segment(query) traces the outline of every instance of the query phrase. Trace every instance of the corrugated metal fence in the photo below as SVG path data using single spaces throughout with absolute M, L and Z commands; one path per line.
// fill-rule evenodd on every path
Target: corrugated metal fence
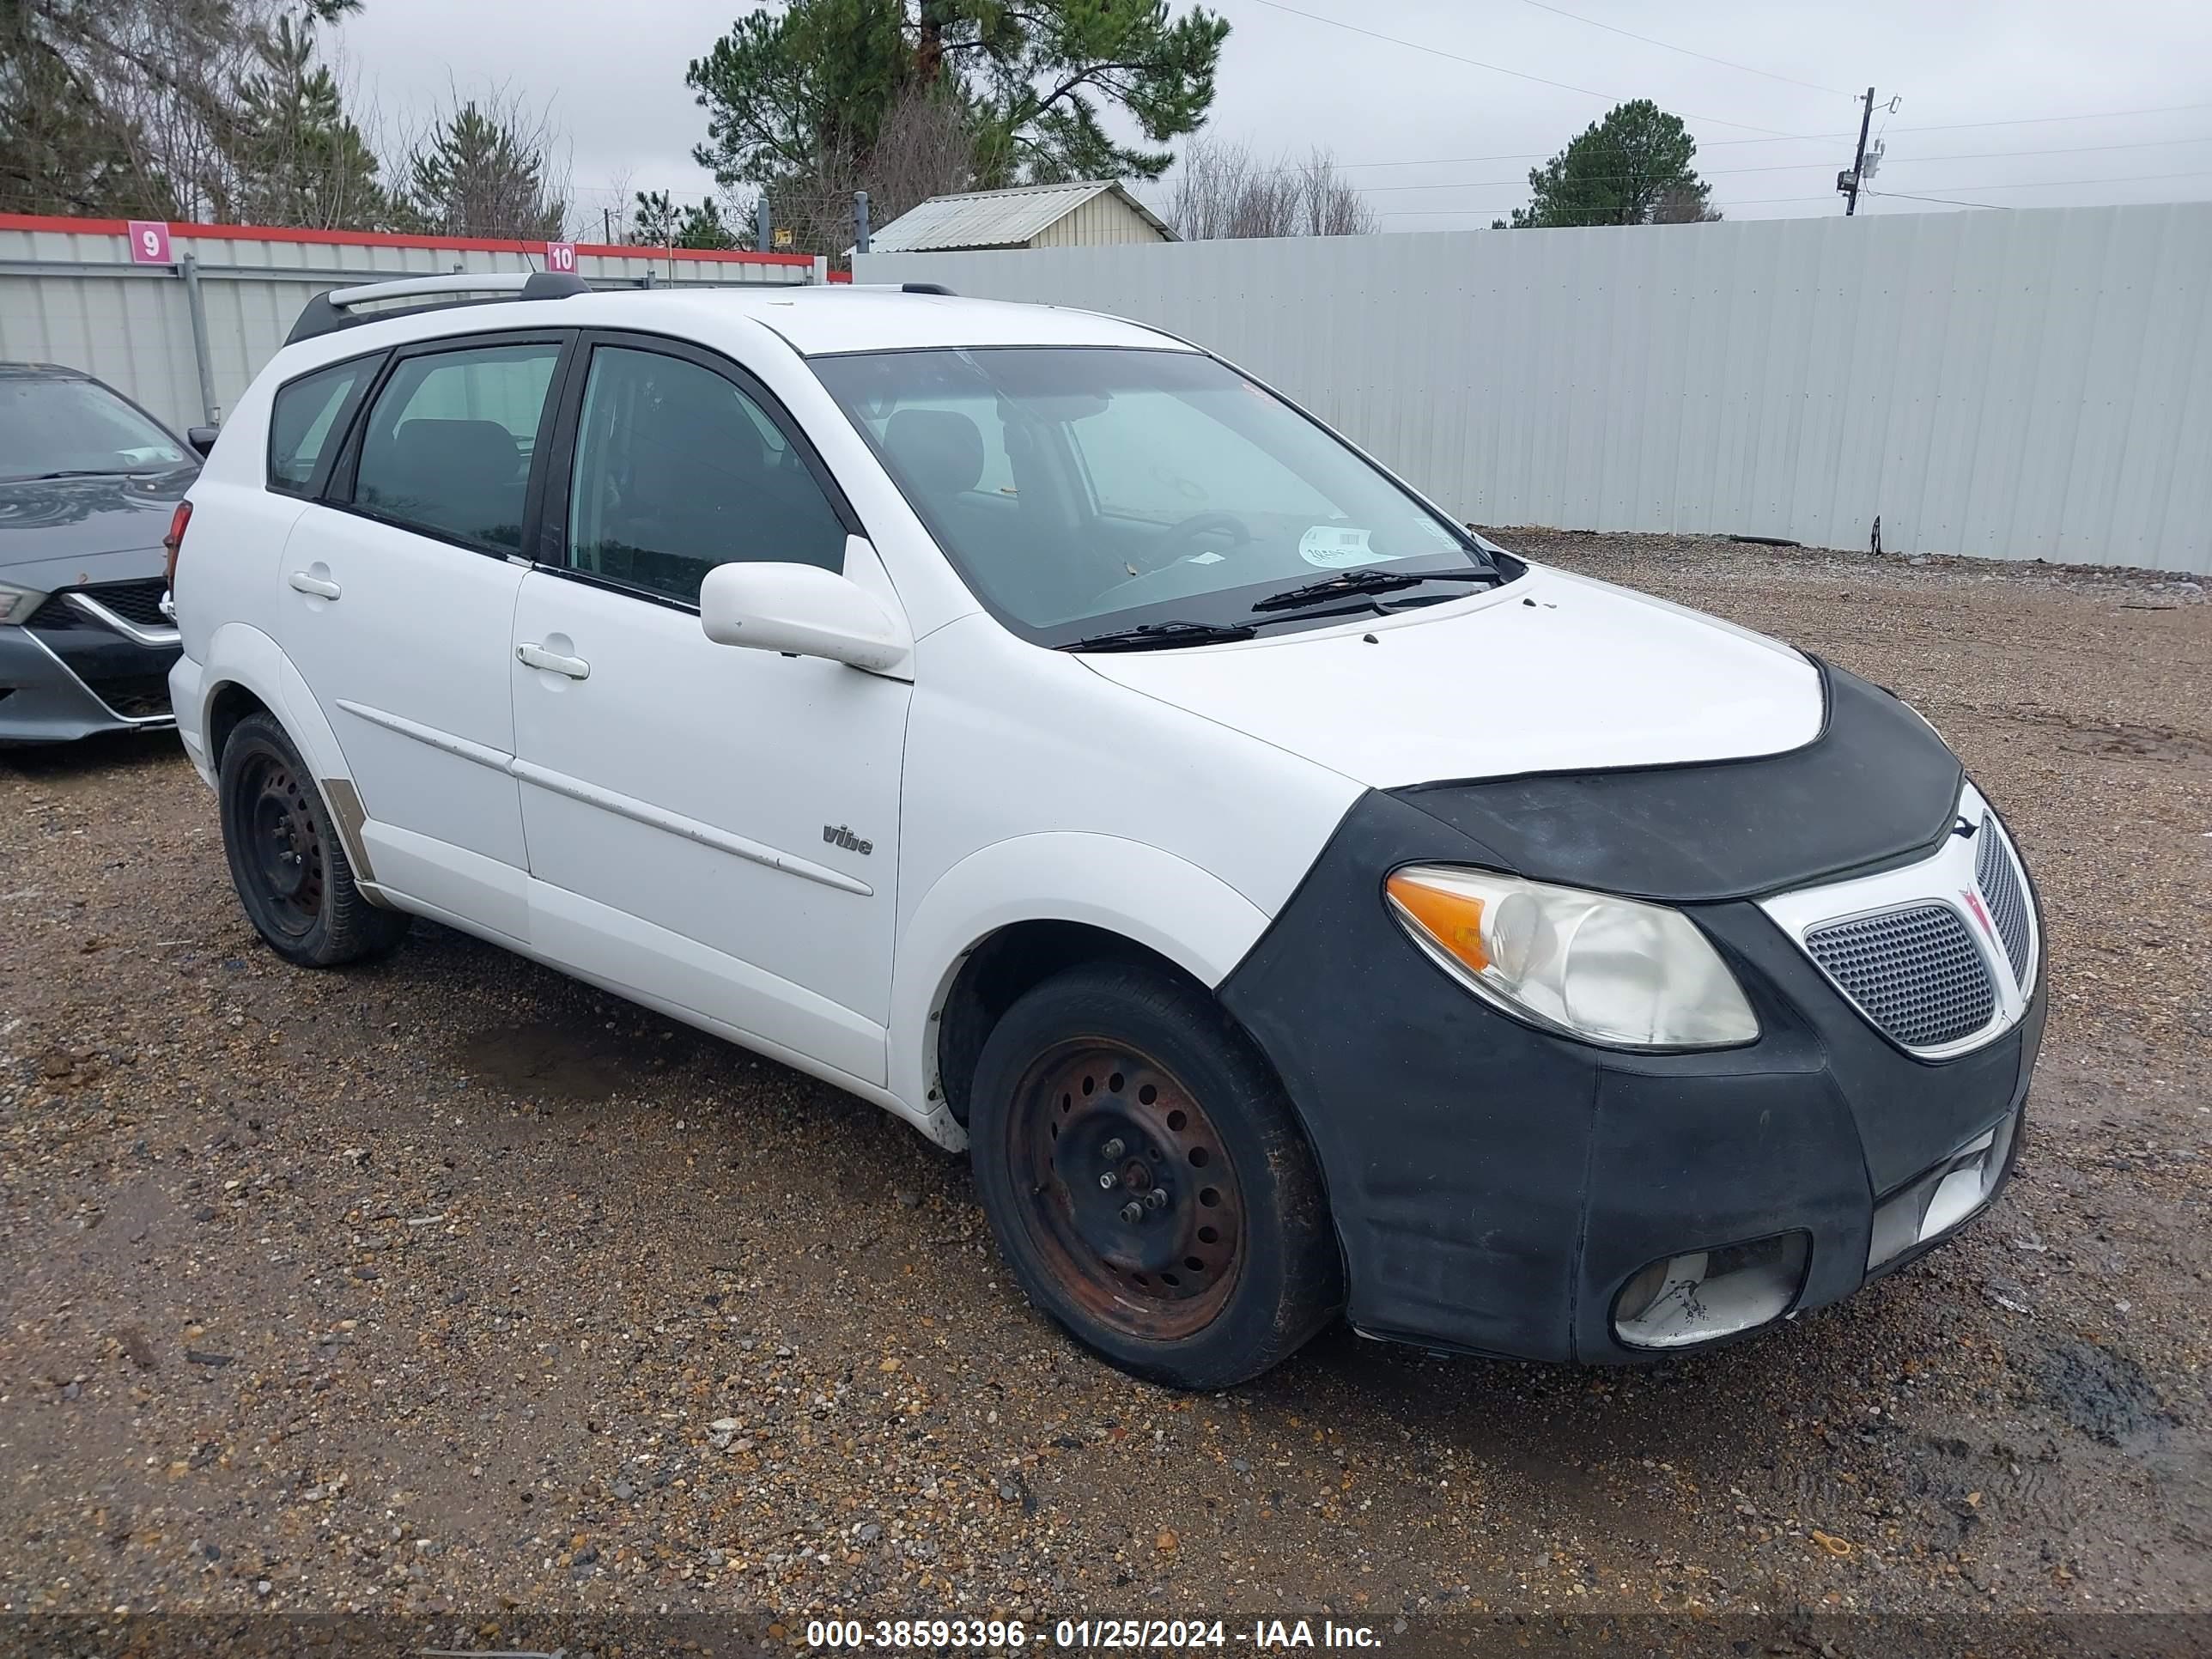
M 1692 226 L 1139 245 L 1001 252 L 861 256 L 859 282 L 935 281 L 964 294 L 1077 305 L 1153 324 L 1220 351 L 1338 425 L 1456 513 L 1485 525 L 1760 535 L 1832 547 L 1868 547 L 1878 517 L 1885 550 L 2212 572 L 2212 203 L 1731 222 Z
M 309 296 L 337 286 L 411 275 L 545 269 L 547 244 L 219 226 L 168 226 L 171 264 L 136 264 L 124 222 L 0 216 L 0 359 L 58 362 L 88 371 L 124 392 L 179 428 L 206 420 L 185 261 L 192 261 L 204 318 L 211 401 L 226 410 L 277 349 Z M 738 253 L 577 245 L 576 274 L 601 283 L 802 283 L 823 280 L 825 264 L 817 255 Z

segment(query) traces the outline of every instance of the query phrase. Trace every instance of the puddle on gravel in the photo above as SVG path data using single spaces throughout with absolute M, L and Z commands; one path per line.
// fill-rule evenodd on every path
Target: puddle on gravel
M 2041 1380 L 2045 1401 L 2075 1428 L 2102 1443 L 2118 1448 L 2162 1440 L 2173 1420 L 2160 1406 L 2157 1392 L 2143 1368 L 2125 1355 L 2085 1342 L 2069 1341 L 2053 1347 L 2044 1360 Z
M 459 1043 L 456 1057 L 460 1067 L 486 1084 L 530 1099 L 568 1105 L 599 1104 L 644 1083 L 668 1045 L 653 1044 L 649 1049 L 603 1030 L 584 1030 L 546 1021 L 483 1030 Z

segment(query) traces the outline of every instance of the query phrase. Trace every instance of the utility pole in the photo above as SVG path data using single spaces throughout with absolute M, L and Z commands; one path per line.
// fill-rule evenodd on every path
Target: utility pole
M 1846 217 L 1854 215 L 1862 184 L 1875 88 L 1870 86 L 1864 95 L 1862 122 L 1853 167 L 1848 174 L 1839 177 L 1838 187 L 1846 196 Z

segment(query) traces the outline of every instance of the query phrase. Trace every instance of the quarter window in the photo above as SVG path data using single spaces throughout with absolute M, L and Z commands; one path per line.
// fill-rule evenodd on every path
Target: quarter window
M 745 561 L 803 562 L 842 570 L 846 530 L 799 452 L 770 415 L 731 380 L 694 362 L 652 351 L 605 346 L 594 349 L 583 401 L 571 491 L 567 557 L 574 569 L 693 604 L 707 571 L 720 563 Z
M 270 489 L 287 494 L 307 494 L 342 409 L 347 406 L 357 385 L 368 372 L 372 360 L 356 359 L 300 378 L 278 389 L 274 400 L 270 421 L 268 480 Z
M 555 342 L 476 348 L 405 358 L 395 368 L 372 407 L 362 438 L 354 501 L 384 518 L 490 553 L 520 550 L 532 449 L 560 348 Z

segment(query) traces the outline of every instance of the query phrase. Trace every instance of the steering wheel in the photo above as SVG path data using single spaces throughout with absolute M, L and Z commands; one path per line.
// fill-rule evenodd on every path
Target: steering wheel
M 1229 533 L 1235 546 L 1249 545 L 1254 539 L 1252 532 L 1241 518 L 1227 512 L 1216 510 L 1193 514 L 1164 530 L 1155 545 L 1148 567 L 1152 571 L 1164 568 L 1182 556 L 1182 548 L 1204 532 L 1217 531 Z

